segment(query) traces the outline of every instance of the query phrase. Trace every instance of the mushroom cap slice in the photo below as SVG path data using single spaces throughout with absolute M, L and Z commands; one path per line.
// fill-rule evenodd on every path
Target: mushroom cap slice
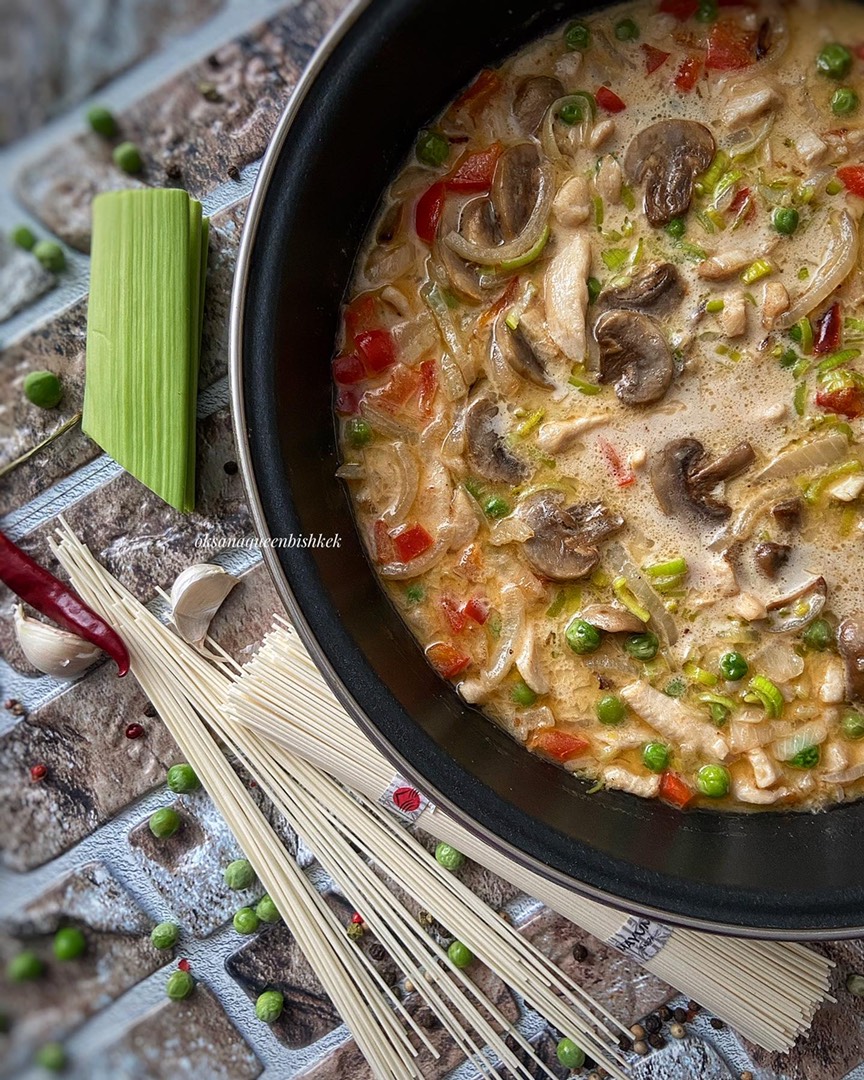
M 524 134 L 532 135 L 538 130 L 549 107 L 557 100 L 565 95 L 564 87 L 557 79 L 546 76 L 532 76 L 522 79 L 517 85 L 512 104 L 512 112 Z
M 847 689 L 847 697 L 853 700 L 864 701 L 864 614 L 856 613 L 844 619 L 838 627 L 837 644 L 845 665 Z
M 537 203 L 542 178 L 540 151 L 535 143 L 523 142 L 510 147 L 501 154 L 496 166 L 490 197 L 501 233 L 506 243 L 512 241 L 522 233 Z
M 742 442 L 712 462 L 707 461 L 707 454 L 701 442 L 692 438 L 682 438 L 668 443 L 661 452 L 653 457 L 649 470 L 649 476 L 656 497 L 664 513 L 670 516 L 691 514 L 708 520 L 721 521 L 730 517 L 731 508 L 711 495 L 711 490 L 720 483 L 744 471 L 756 458 L 750 443 Z
M 527 479 L 530 473 L 529 465 L 510 451 L 500 430 L 499 406 L 484 393 L 479 393 L 465 411 L 465 436 L 468 460 L 473 470 L 481 477 L 491 482 L 514 485 Z
M 584 608 L 581 613 L 581 617 L 587 622 L 601 630 L 611 633 L 641 633 L 645 631 L 645 624 L 625 608 L 614 604 L 593 604 Z
M 645 212 L 652 226 L 664 226 L 690 209 L 695 178 L 708 169 L 716 153 L 716 143 L 713 135 L 707 127 L 694 121 L 677 119 L 660 121 L 643 130 L 632 140 L 625 156 L 624 167 L 631 182 L 639 183 L 645 180 Z
M 817 577 L 786 596 L 777 599 L 767 605 L 767 613 L 768 630 L 773 633 L 782 633 L 801 630 L 817 617 L 823 609 L 827 600 L 827 584 L 824 577 Z
M 565 508 L 563 493 L 552 490 L 543 490 L 532 495 L 520 505 L 518 513 L 533 531 L 534 535 L 522 544 L 524 554 L 531 567 L 542 577 L 555 582 L 567 582 L 581 579 L 589 575 L 597 565 L 600 557 L 597 544 L 623 527 L 625 521 L 599 502 L 580 504 Z
M 684 297 L 684 287 L 678 269 L 672 263 L 656 263 L 635 274 L 629 284 L 604 290 L 597 301 L 599 311 L 622 309 L 640 311 L 644 313 L 666 313 Z
M 616 396 L 626 405 L 636 406 L 650 404 L 662 398 L 670 386 L 674 373 L 674 358 L 670 347 L 659 326 L 651 317 L 633 310 L 617 309 L 603 314 L 595 325 L 594 335 L 600 350 L 600 381 L 614 384 Z
M 515 331 L 511 329 L 503 318 L 499 318 L 496 323 L 491 348 L 499 353 L 514 372 L 523 378 L 545 389 L 552 389 L 556 385 L 548 373 L 544 357 L 533 345 L 526 334 L 521 324 Z
M 481 286 L 478 268 L 458 256 L 443 239 L 457 223 L 455 216 L 445 210 L 441 220 L 434 249 L 434 257 L 441 265 L 453 290 L 462 298 L 469 301 L 487 303 L 505 287 L 500 283 L 487 287 Z M 484 196 L 469 201 L 464 206 L 458 221 L 458 230 L 469 242 L 486 246 L 499 245 L 501 238 L 493 208 L 489 199 Z

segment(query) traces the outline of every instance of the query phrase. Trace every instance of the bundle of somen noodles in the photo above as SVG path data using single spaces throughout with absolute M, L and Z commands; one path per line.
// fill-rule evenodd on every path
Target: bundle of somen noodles
M 378 1075 L 415 1075 L 412 1045 L 383 989 L 369 985 L 374 976 L 350 950 L 306 882 L 275 837 L 217 745 L 217 738 L 240 758 L 345 891 L 456 1040 L 482 1072 L 491 1070 L 479 1048 L 487 1044 L 515 1076 L 526 1073 L 500 1031 L 529 1053 L 517 1032 L 507 1030 L 488 1002 L 464 1004 L 463 997 L 473 986 L 400 906 L 356 851 L 358 847 L 546 1017 L 614 1076 L 622 1076 L 615 1021 L 439 865 L 382 806 L 397 785 L 391 767 L 354 726 L 287 625 L 277 625 L 248 666 L 230 677 L 185 645 L 116 582 L 66 528 L 54 550 L 83 597 L 116 626 L 130 649 L 132 668 L 204 782 L 297 937 Z M 424 800 L 415 818 L 422 827 L 539 899 L 596 936 L 629 953 L 652 972 L 700 1002 L 765 1049 L 785 1051 L 808 1026 L 828 990 L 831 962 L 801 945 L 715 938 L 695 931 L 672 930 L 643 919 L 631 919 L 578 896 L 508 861 Z M 322 936 L 328 944 L 320 956 L 314 951 Z M 300 913 L 313 924 L 296 927 Z

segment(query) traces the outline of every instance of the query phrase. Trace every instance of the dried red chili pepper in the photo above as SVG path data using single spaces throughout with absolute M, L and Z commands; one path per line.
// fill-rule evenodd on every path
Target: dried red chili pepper
M 95 612 L 84 603 L 73 591 L 37 563 L 0 532 L 0 580 L 25 602 L 69 632 L 78 636 L 103 650 L 117 663 L 119 676 L 127 674 L 130 661 L 127 649 L 117 633 Z

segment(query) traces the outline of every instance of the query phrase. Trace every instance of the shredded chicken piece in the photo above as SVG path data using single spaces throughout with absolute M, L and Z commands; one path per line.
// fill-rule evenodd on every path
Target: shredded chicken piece
M 822 747 L 820 766 L 831 774 L 839 774 L 848 767 L 849 757 L 847 749 L 841 742 L 835 739 L 830 739 Z
M 754 748 L 747 753 L 747 757 L 753 769 L 755 783 L 758 788 L 769 788 L 780 778 L 780 771 L 776 764 L 762 748 Z
M 803 164 L 810 166 L 818 164 L 823 160 L 829 149 L 828 145 L 814 131 L 805 131 L 797 137 L 795 144 L 796 151 Z
M 819 693 L 819 699 L 825 704 L 840 704 L 845 698 L 846 692 L 845 669 L 843 661 L 838 657 L 833 656 L 828 659 Z
M 414 313 L 411 305 L 407 297 L 398 289 L 391 285 L 389 285 L 381 291 L 381 299 L 393 307 L 400 316 L 404 319 L 410 318 Z
M 725 761 L 731 756 L 727 740 L 710 724 L 678 701 L 657 690 L 645 681 L 638 681 L 622 688 L 619 694 L 643 720 L 665 737 L 680 744 L 685 753 L 689 750 L 700 751 L 719 761 Z
M 628 464 L 634 469 L 641 469 L 646 464 L 648 455 L 645 447 L 634 447 L 630 452 L 628 456 Z
M 589 137 L 588 143 L 590 150 L 597 150 L 613 135 L 616 129 L 616 124 L 614 120 L 606 119 L 595 125 Z
M 573 90 L 579 87 L 579 78 L 581 70 L 583 57 L 581 52 L 574 51 L 566 53 L 557 60 L 555 66 L 555 74 L 567 90 Z
M 619 789 L 644 798 L 653 798 L 659 794 L 660 776 L 655 774 L 645 775 L 637 775 L 625 767 L 612 764 L 605 767 L 602 771 L 602 776 L 608 787 Z
M 548 693 L 550 686 L 547 678 L 542 668 L 540 644 L 537 640 L 535 625 L 531 624 L 526 629 L 519 649 L 515 659 L 516 666 L 524 682 L 537 694 L 543 694 Z
M 776 89 L 760 78 L 753 78 L 730 88 L 730 99 L 721 111 L 721 121 L 732 131 L 760 117 L 766 112 L 783 104 L 783 99 Z
M 477 514 L 472 504 L 471 496 L 460 486 L 455 489 L 451 504 L 450 530 L 451 534 L 449 551 L 458 551 L 473 541 L 479 529 L 479 522 Z
M 739 291 L 726 295 L 723 311 L 719 313 L 718 322 L 724 334 L 730 338 L 736 338 L 744 335 L 747 330 L 747 302 L 743 293 Z
M 539 429 L 536 442 L 539 449 L 546 453 L 554 455 L 570 449 L 585 433 L 605 425 L 608 421 L 608 417 L 604 415 L 595 415 L 575 418 L 567 421 L 543 423 Z
M 543 706 L 519 711 L 513 719 L 513 732 L 524 743 L 532 732 L 554 727 L 556 722 L 554 715 L 548 707 Z
M 828 492 L 829 497 L 837 501 L 849 503 L 855 501 L 864 491 L 864 475 L 851 475 L 837 481 L 828 488 Z
M 769 805 L 789 796 L 791 792 L 786 788 L 777 788 L 768 790 L 758 788 L 749 780 L 742 776 L 733 778 L 732 789 L 733 794 L 739 801 L 756 805 Z
M 773 331 L 777 319 L 788 311 L 791 303 L 788 291 L 783 283 L 778 281 L 770 281 L 765 283 L 762 312 L 762 323 L 764 328 L 769 331 Z
M 567 237 L 561 237 L 558 250 L 546 270 L 544 291 L 546 306 L 546 315 L 549 332 L 554 341 L 570 360 L 580 363 L 585 360 L 587 344 L 586 331 L 586 316 L 589 298 L 587 280 L 590 273 L 592 252 L 590 239 L 581 234 L 575 233 Z
M 623 182 L 623 174 L 620 164 L 610 155 L 606 155 L 602 158 L 594 180 L 594 185 L 598 194 L 609 203 L 616 204 L 620 201 Z
M 569 178 L 561 187 L 557 193 L 553 202 L 553 212 L 558 221 L 568 227 L 580 225 L 588 219 L 590 212 L 590 193 L 588 180 L 584 177 L 576 175 Z
M 734 613 L 744 620 L 750 622 L 761 620 L 767 617 L 767 608 L 763 601 L 751 593 L 743 592 L 732 600 L 731 606 Z
M 715 281 L 726 280 L 748 267 L 754 262 L 756 257 L 751 250 L 736 249 L 720 253 L 699 264 L 697 271 L 699 277 L 705 280 Z

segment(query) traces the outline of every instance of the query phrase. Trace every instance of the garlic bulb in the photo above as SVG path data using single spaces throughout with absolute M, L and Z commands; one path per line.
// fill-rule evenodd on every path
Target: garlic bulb
M 16 609 L 14 622 L 17 639 L 26 658 L 34 667 L 45 674 L 65 679 L 73 679 L 90 667 L 101 655 L 100 649 L 74 634 L 26 616 L 20 603 Z
M 206 637 L 210 623 L 226 597 L 237 583 L 237 579 L 218 565 L 203 563 L 190 566 L 178 576 L 171 590 L 172 620 L 181 637 L 190 644 L 200 645 Z

